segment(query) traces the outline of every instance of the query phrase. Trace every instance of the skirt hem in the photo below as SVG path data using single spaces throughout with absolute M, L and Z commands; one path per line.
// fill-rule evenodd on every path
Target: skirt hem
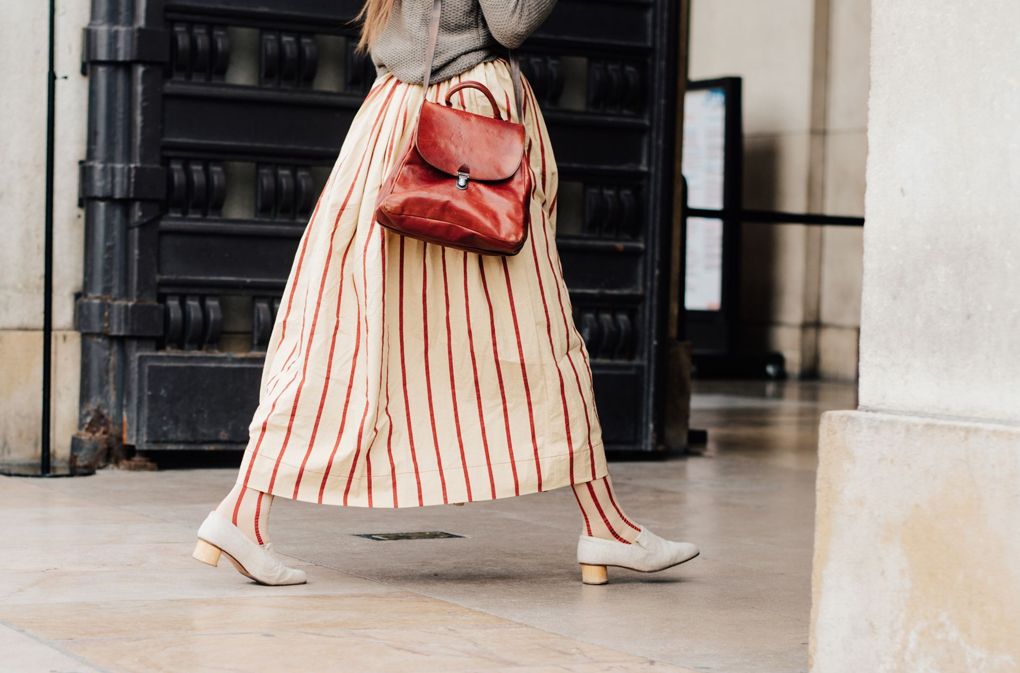
M 550 459 L 543 459 L 543 481 L 540 489 L 535 479 L 521 481 L 519 492 L 501 486 L 493 497 L 491 490 L 475 491 L 470 499 L 461 493 L 452 494 L 444 501 L 441 493 L 432 489 L 423 490 L 421 503 L 416 499 L 399 500 L 397 505 L 393 505 L 392 490 L 382 490 L 373 498 L 365 486 L 367 475 L 356 475 L 351 479 L 357 485 L 351 492 L 345 504 L 343 495 L 338 488 L 325 489 L 320 500 L 317 488 L 300 488 L 295 495 L 293 481 L 287 482 L 278 478 L 270 491 L 272 470 L 260 469 L 259 464 L 268 461 L 275 463 L 275 459 L 262 455 L 257 456 L 257 461 L 247 482 L 247 487 L 274 496 L 296 501 L 344 507 L 355 507 L 379 509 L 399 509 L 491 501 L 549 491 L 590 482 L 608 476 L 608 466 L 604 460 L 594 459 L 595 469 L 592 477 L 592 454 L 599 457 L 604 451 L 603 446 L 593 444 L 592 448 L 584 447 L 573 452 L 574 473 L 583 472 L 585 476 L 571 480 L 569 476 L 570 455 L 566 454 Z M 518 470 L 534 464 L 534 457 L 515 459 Z M 371 478 L 373 482 L 389 483 L 393 474 L 385 472 Z M 325 470 L 305 468 L 305 477 L 315 476 L 319 482 Z M 487 465 L 468 467 L 469 472 L 477 473 L 489 469 Z M 419 470 L 420 475 L 436 474 L 439 470 Z M 452 468 L 445 468 L 442 472 L 455 477 L 457 473 Z M 297 471 L 298 467 L 282 461 L 280 465 Z M 244 486 L 244 473 L 238 475 L 237 483 Z M 492 467 L 505 466 L 509 462 L 492 463 Z

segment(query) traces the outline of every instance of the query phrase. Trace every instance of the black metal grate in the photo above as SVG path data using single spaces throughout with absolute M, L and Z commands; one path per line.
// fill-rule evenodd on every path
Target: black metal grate
M 355 534 L 355 536 L 377 541 L 392 541 L 446 539 L 464 538 L 464 536 L 441 531 L 420 531 L 418 532 L 380 533 L 365 533 Z

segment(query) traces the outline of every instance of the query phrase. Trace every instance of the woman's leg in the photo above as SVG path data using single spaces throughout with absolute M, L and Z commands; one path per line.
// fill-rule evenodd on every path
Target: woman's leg
M 236 484 L 230 492 L 221 502 L 217 508 L 218 512 L 229 519 L 236 527 L 250 539 L 260 545 L 268 541 L 268 524 L 270 511 L 274 496 L 249 488 L 245 488 L 240 484 Z
M 641 528 L 625 515 L 617 503 L 610 480 L 608 476 L 596 480 L 572 486 L 576 498 L 581 510 L 584 524 L 583 535 L 626 543 L 631 543 L 636 539 Z

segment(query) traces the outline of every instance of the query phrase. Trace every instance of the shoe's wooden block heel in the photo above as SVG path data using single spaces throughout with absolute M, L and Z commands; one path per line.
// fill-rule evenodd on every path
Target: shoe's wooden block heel
M 219 548 L 201 539 L 198 539 L 193 554 L 193 558 L 212 566 L 217 566 L 222 553 Z
M 592 565 L 580 564 L 583 583 L 589 585 L 605 585 L 608 581 L 607 567 L 603 565 Z

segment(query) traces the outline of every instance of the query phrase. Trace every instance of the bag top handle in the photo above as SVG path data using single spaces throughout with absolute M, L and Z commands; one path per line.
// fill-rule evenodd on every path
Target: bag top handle
M 441 0 L 433 0 L 433 4 L 426 45 L 423 86 L 427 89 L 431 81 L 431 74 L 438 37 L 441 17 Z M 523 88 L 519 60 L 514 50 L 509 50 L 509 60 L 513 85 L 516 112 L 518 122 L 523 124 L 523 112 L 522 108 L 523 96 Z

